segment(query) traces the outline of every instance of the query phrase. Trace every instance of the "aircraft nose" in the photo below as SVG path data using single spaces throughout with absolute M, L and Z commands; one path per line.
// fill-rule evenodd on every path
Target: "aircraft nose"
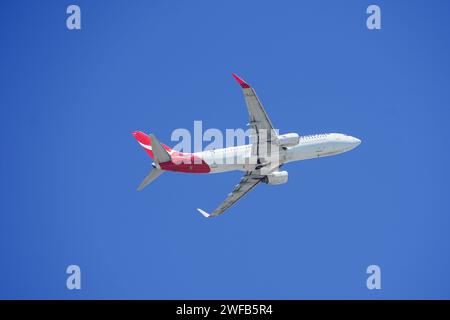
M 351 145 L 352 148 L 354 148 L 360 145 L 361 144 L 361 140 L 357 138 L 353 137 L 348 137 L 350 138 L 349 140 L 351 141 L 349 141 Z

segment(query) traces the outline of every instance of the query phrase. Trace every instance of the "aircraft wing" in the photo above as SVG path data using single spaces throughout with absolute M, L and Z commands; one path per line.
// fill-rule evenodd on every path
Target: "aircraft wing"
M 254 188 L 264 177 L 263 175 L 256 174 L 252 171 L 249 171 L 243 176 L 238 184 L 234 188 L 232 192 L 228 194 L 227 198 L 210 214 L 201 209 L 197 209 L 201 214 L 207 218 L 217 216 L 223 213 Z
M 247 83 L 236 75 L 237 74 L 232 74 L 233 76 L 240 85 L 242 87 L 248 111 L 249 115 L 249 125 L 253 129 L 255 133 L 255 137 L 252 137 L 252 143 L 258 145 L 265 142 L 264 139 L 269 143 L 276 143 L 278 135 L 273 126 L 264 108 L 256 94 L 255 90 Z
M 266 153 L 263 152 L 264 148 L 277 144 L 278 136 L 268 116 L 256 94 L 255 90 L 247 83 L 235 74 L 232 75 L 240 85 L 242 87 L 249 115 L 249 124 L 254 131 L 251 137 L 252 141 L 252 155 L 256 156 L 259 164 L 261 159 L 261 155 L 268 155 L 267 150 Z M 196 209 L 205 217 L 212 217 L 217 216 L 223 213 L 249 192 L 259 183 L 264 179 L 265 175 L 261 175 L 260 167 L 257 171 L 250 171 L 246 173 L 228 196 L 212 213 L 208 213 L 201 209 Z M 269 167 L 266 161 L 263 165 L 269 172 L 279 167 L 279 163 L 271 163 Z

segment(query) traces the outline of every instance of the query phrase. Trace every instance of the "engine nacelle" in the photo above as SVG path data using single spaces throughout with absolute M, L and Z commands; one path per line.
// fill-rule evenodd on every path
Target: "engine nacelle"
M 286 171 L 276 171 L 266 175 L 262 181 L 267 184 L 272 185 L 284 184 L 285 183 L 288 181 L 288 172 Z
M 298 144 L 300 140 L 300 136 L 296 133 L 289 133 L 287 134 L 279 135 L 278 138 L 278 144 L 283 147 L 290 147 L 294 146 Z

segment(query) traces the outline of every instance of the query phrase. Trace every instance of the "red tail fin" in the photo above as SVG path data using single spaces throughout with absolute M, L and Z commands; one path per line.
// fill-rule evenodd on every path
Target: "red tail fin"
M 151 158 L 155 157 L 153 156 L 152 145 L 150 137 L 146 134 L 140 131 L 135 131 L 132 133 L 133 135 L 139 143 L 144 149 Z M 170 153 L 172 152 L 171 148 L 163 144 L 161 145 Z

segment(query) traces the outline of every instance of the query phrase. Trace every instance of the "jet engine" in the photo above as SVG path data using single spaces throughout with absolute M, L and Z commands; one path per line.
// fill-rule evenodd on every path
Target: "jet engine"
M 270 185 L 274 185 L 283 184 L 287 182 L 288 180 L 288 172 L 286 171 L 275 171 L 265 176 L 262 181 L 263 182 Z
M 289 133 L 287 134 L 279 135 L 278 138 L 278 144 L 282 147 L 290 147 L 294 146 L 298 144 L 300 140 L 300 136 L 296 133 Z

